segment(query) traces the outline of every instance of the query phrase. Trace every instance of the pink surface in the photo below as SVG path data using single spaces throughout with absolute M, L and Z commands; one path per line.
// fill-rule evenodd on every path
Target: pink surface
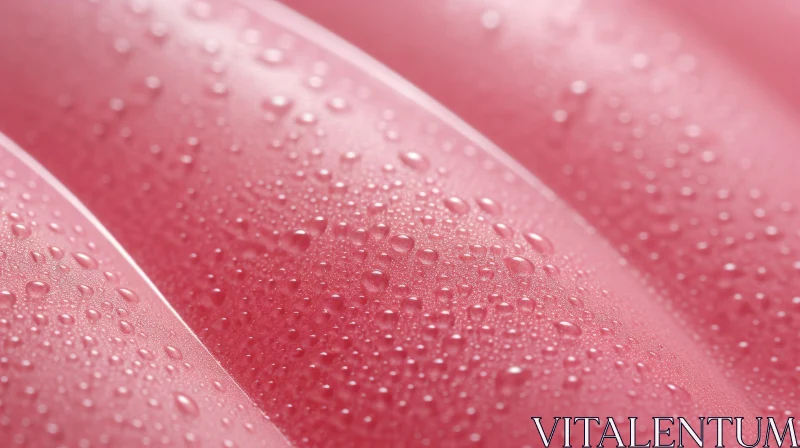
M 695 26 L 636 1 L 622 8 L 595 3 L 573 8 L 562 2 L 301 1 L 289 3 L 387 64 L 497 143 L 505 153 L 409 83 L 310 22 L 276 4 L 253 2 L 58 2 L 0 2 L 0 62 L 8 72 L 0 86 L 0 128 L 51 171 L 107 226 L 231 377 L 293 444 L 316 446 L 523 446 L 539 440 L 529 416 L 791 415 L 796 403 L 795 298 L 800 268 L 795 208 L 798 133 L 790 94 L 779 83 L 766 89 L 766 70 L 745 70 L 751 53 L 728 51 L 722 30 L 701 35 Z M 141 283 L 160 312 L 142 309 L 139 318 L 161 344 L 170 327 L 222 372 L 147 283 Z M 20 421 L 22 401 L 1 396 L 9 437 L 39 437 Z M 179 384 L 196 387 L 199 401 L 215 403 L 201 368 Z M 228 428 L 216 418 L 197 434 L 217 440 Z M 253 432 L 267 443 L 278 440 L 262 416 Z M 18 292 L 9 316 L 35 304 Z M 36 250 L 31 241 L 9 238 L 18 252 Z M 85 430 L 75 424 L 61 436 L 80 440 Z M 124 258 L 117 268 L 147 282 Z M 45 308 L 56 316 L 71 304 L 54 302 Z M 159 393 L 169 398 L 171 383 L 160 383 Z M 50 412 L 65 421 L 69 406 Z M 138 339 L 124 346 L 135 359 Z M 111 380 L 97 394 L 113 395 Z M 230 424 L 240 430 L 249 416 Z M 98 429 L 114 427 L 98 418 Z M 177 435 L 190 429 L 168 426 Z
M 484 1 L 434 2 L 419 0 L 398 2 L 287 0 L 289 4 L 359 46 L 432 95 L 508 152 L 579 212 L 665 297 L 665 304 L 720 368 L 753 397 L 753 402 L 767 413 L 796 411 L 800 348 L 794 344 L 800 280 L 800 242 L 796 210 L 800 189 L 795 172 L 800 165 L 796 58 L 786 57 L 798 41 L 798 10 L 792 2 L 704 2 L 682 1 L 658 2 Z
M 4 446 L 134 446 L 157 445 L 217 446 L 288 446 L 281 435 L 235 384 L 129 258 L 76 200 L 8 140 L 0 136 L 0 163 L 4 169 L 0 183 L 0 201 L 3 213 L 0 224 L 0 333 L 0 440 Z

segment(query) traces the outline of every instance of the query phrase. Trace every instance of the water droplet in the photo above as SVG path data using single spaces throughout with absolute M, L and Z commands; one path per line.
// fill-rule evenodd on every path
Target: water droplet
M 385 310 L 380 317 L 379 322 L 378 322 L 382 329 L 387 330 L 392 330 L 396 328 L 399 318 L 398 314 L 391 310 Z
M 340 160 L 343 165 L 351 165 L 357 163 L 361 159 L 361 155 L 352 151 L 348 151 L 341 155 Z
M 32 232 L 28 227 L 21 223 L 17 223 L 12 225 L 12 233 L 17 237 L 21 239 L 25 239 L 31 236 Z
M 348 102 L 343 98 L 339 97 L 335 97 L 330 99 L 327 103 L 328 108 L 333 111 L 340 112 L 346 110 L 349 106 Z
M 199 408 L 194 400 L 190 397 L 184 394 L 175 392 L 174 395 L 176 405 L 179 411 L 183 414 L 192 417 L 198 417 L 200 413 Z
M 498 374 L 496 378 L 496 387 L 501 394 L 505 396 L 510 396 L 516 393 L 519 388 L 523 386 L 530 376 L 531 374 L 529 370 L 518 366 L 512 366 Z
M 410 168 L 416 171 L 420 171 L 421 172 L 426 170 L 429 168 L 430 164 L 427 158 L 423 155 L 419 153 L 415 152 L 406 152 L 401 154 L 400 153 L 400 158 L 403 163 Z
M 48 294 L 50 290 L 50 285 L 46 283 L 38 281 L 31 281 L 26 284 L 26 292 L 29 297 L 34 298 L 41 298 Z
M 284 96 L 276 95 L 268 98 L 263 101 L 262 106 L 267 110 L 277 115 L 283 115 L 291 108 L 292 104 L 292 100 Z
M 564 389 L 570 389 L 574 390 L 580 388 L 582 384 L 582 380 L 578 376 L 574 375 L 568 375 L 565 379 L 563 385 Z
M 140 301 L 139 297 L 136 293 L 129 289 L 125 288 L 120 288 L 116 290 L 122 298 L 127 301 L 132 303 L 136 303 Z
M 512 257 L 506 257 L 504 260 L 506 266 L 512 274 L 517 277 L 529 277 L 533 275 L 535 268 L 533 264 L 528 260 L 522 257 L 516 256 Z
M 473 321 L 478 322 L 483 321 L 486 316 L 487 312 L 485 308 L 479 304 L 476 304 L 469 308 L 468 311 L 469 318 Z
M 570 92 L 577 96 L 585 95 L 589 91 L 589 86 L 587 82 L 582 80 L 574 80 L 570 85 Z
M 407 235 L 402 234 L 393 236 L 389 239 L 389 243 L 393 250 L 398 253 L 407 253 L 414 248 L 414 241 L 411 237 Z
M 79 265 L 85 269 L 94 269 L 98 267 L 97 261 L 92 257 L 86 254 L 77 252 L 72 254 L 73 258 L 77 261 Z
M 501 205 L 489 198 L 485 198 L 480 198 L 477 202 L 480 208 L 485 212 L 492 215 L 499 215 L 502 211 Z
M 261 52 L 259 56 L 259 60 L 264 63 L 270 65 L 278 65 L 284 62 L 285 58 L 285 54 L 282 50 L 274 48 L 267 48 Z
M 669 383 L 666 386 L 666 387 L 674 397 L 682 403 L 687 402 L 691 400 L 691 396 L 688 391 L 679 386 Z
M 53 246 L 48 249 L 52 257 L 58 260 L 59 260 L 64 257 L 64 253 L 60 248 Z
M 546 238 L 536 233 L 530 232 L 524 233 L 524 237 L 534 250 L 542 254 L 547 255 L 552 255 L 554 252 L 554 247 L 552 243 Z
M 119 322 L 119 327 L 122 332 L 126 334 L 129 334 L 133 333 L 134 329 L 133 325 L 130 323 L 126 321 L 123 320 Z
M 160 90 L 163 84 L 160 78 L 153 76 L 149 76 L 145 78 L 145 85 L 151 92 L 156 92 Z
M 469 206 L 466 202 L 461 199 L 457 197 L 451 197 L 445 200 L 445 206 L 452 212 L 459 215 L 467 213 L 469 210 Z
M 422 301 L 416 297 L 407 297 L 403 302 L 403 309 L 406 313 L 410 314 L 414 314 L 419 313 L 422 309 Z
M 226 296 L 225 292 L 219 288 L 212 288 L 209 293 L 209 297 L 213 305 L 218 306 L 222 305 L 224 303 Z
M 288 247 L 292 250 L 296 252 L 304 252 L 310 247 L 311 243 L 311 235 L 303 230 L 297 230 L 290 234 L 288 238 Z
M 97 311 L 93 309 L 87 309 L 85 313 L 87 319 L 91 322 L 96 322 L 100 320 L 101 318 L 101 314 Z
M 519 308 L 520 309 L 527 312 L 533 311 L 533 310 L 535 306 L 535 301 L 527 297 L 521 297 L 519 300 L 518 304 Z
M 439 258 L 438 252 L 432 249 L 424 249 L 417 252 L 417 258 L 422 264 L 426 265 L 430 265 L 435 263 Z
M 492 226 L 494 230 L 502 239 L 511 239 L 513 235 L 513 230 L 506 225 L 502 223 L 497 223 Z
M 576 325 L 570 322 L 566 321 L 561 321 L 554 324 L 556 329 L 563 339 L 569 340 L 573 340 L 578 338 L 582 334 L 582 330 Z
M 166 345 L 164 349 L 167 355 L 171 358 L 176 360 L 180 360 L 183 359 L 183 355 L 181 351 L 179 349 L 172 346 Z
M 449 337 L 443 341 L 443 348 L 448 354 L 453 355 L 463 351 L 466 345 L 466 341 L 460 334 L 454 334 Z
M 295 121 L 299 124 L 306 125 L 311 125 L 317 122 L 317 116 L 310 112 L 304 112 L 297 116 Z
M 371 270 L 362 274 L 361 283 L 367 292 L 374 293 L 379 293 L 384 291 L 388 287 L 389 281 L 388 276 L 379 270 Z
M 374 239 L 379 240 L 384 240 L 390 231 L 389 227 L 386 224 L 380 223 L 375 225 L 370 228 L 370 234 Z
M 315 216 L 311 221 L 309 227 L 309 233 L 313 235 L 319 235 L 323 233 L 326 229 L 328 224 L 328 220 L 322 216 Z
M 16 301 L 16 295 L 9 291 L 4 290 L 0 292 L 0 309 L 9 309 L 15 305 Z

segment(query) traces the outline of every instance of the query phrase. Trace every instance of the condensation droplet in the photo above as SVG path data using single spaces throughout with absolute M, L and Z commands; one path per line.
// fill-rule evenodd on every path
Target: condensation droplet
M 510 396 L 515 394 L 521 386 L 522 387 L 531 375 L 530 371 L 520 366 L 512 366 L 500 372 L 499 373 L 496 378 L 496 386 L 499 392 L 505 396 Z
M 21 239 L 25 239 L 31 236 L 32 232 L 30 228 L 21 223 L 17 223 L 12 225 L 12 233 L 17 237 Z
M 200 413 L 200 410 L 195 401 L 190 397 L 182 393 L 175 392 L 174 395 L 176 405 L 179 411 L 183 414 L 192 417 L 198 417 Z
M 407 235 L 402 234 L 393 236 L 389 239 L 389 243 L 393 250 L 398 253 L 407 253 L 414 248 L 414 241 L 411 237 Z
M 483 197 L 485 198 L 478 198 L 477 202 L 479 206 L 483 211 L 492 215 L 499 215 L 502 210 L 501 205 L 489 198 Z
M 518 277 L 522 277 L 526 278 L 532 276 L 535 270 L 534 265 L 528 260 L 522 257 L 515 256 L 513 257 L 508 257 L 504 259 L 505 265 L 514 276 Z
M 560 321 L 555 324 L 556 329 L 561 337 L 566 340 L 573 340 L 578 338 L 582 333 L 581 328 L 571 322 L 565 321 Z
M 362 274 L 361 283 L 367 292 L 374 293 L 383 292 L 388 286 L 389 280 L 388 276 L 379 270 L 372 270 Z
M 48 294 L 50 290 L 50 285 L 46 283 L 38 281 L 31 281 L 26 284 L 26 292 L 29 297 L 34 298 L 41 298 Z
M 4 290 L 0 292 L 0 309 L 8 309 L 14 306 L 16 302 L 16 295 L 9 291 Z
M 426 170 L 429 168 L 430 164 L 427 158 L 423 155 L 419 153 L 415 152 L 405 152 L 400 154 L 400 158 L 403 163 L 410 168 L 416 171 L 420 171 L 421 172 Z
M 528 232 L 524 234 L 525 240 L 529 243 L 532 248 L 538 252 L 545 255 L 552 255 L 554 252 L 554 247 L 552 243 L 545 237 L 536 233 Z
M 167 355 L 171 358 L 176 360 L 180 360 L 183 359 L 183 355 L 181 351 L 179 349 L 172 346 L 166 345 L 164 349 Z
M 127 301 L 132 303 L 136 303 L 140 301 L 139 297 L 136 293 L 129 289 L 125 288 L 120 288 L 116 290 L 122 298 Z
M 297 230 L 288 236 L 288 247 L 292 250 L 296 252 L 304 252 L 310 247 L 311 243 L 311 235 L 307 232 L 303 230 Z
M 459 215 L 467 213 L 469 210 L 469 206 L 466 202 L 461 199 L 457 197 L 451 197 L 445 200 L 445 206 L 452 212 Z
M 77 252 L 72 254 L 73 258 L 77 261 L 79 265 L 85 269 L 97 269 L 98 265 L 97 261 L 92 257 L 86 254 Z
M 429 265 L 433 264 L 437 262 L 439 258 L 438 252 L 432 249 L 424 249 L 417 252 L 417 258 L 421 263 L 425 265 Z

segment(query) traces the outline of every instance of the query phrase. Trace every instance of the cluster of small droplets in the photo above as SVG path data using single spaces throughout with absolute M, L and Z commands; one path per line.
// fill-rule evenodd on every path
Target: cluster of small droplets
M 505 24 L 503 9 L 483 11 L 475 33 L 489 43 L 499 30 L 508 38 L 498 44 L 497 67 L 516 69 L 501 72 L 509 91 L 529 89 L 516 104 L 496 93 L 497 85 L 475 86 L 474 97 L 493 99 L 482 105 L 488 117 L 495 110 L 505 111 L 535 102 L 537 111 L 520 113 L 526 120 L 508 125 L 537 130 L 523 137 L 504 129 L 489 136 L 504 145 L 508 134 L 507 149 L 611 240 L 627 262 L 648 273 L 646 283 L 662 293 L 678 311 L 677 320 L 714 355 L 711 360 L 728 372 L 733 383 L 759 395 L 759 401 L 783 413 L 791 413 L 798 399 L 796 380 L 800 351 L 787 342 L 796 337 L 792 322 L 800 304 L 800 247 L 796 222 L 799 190 L 792 180 L 774 181 L 776 166 L 794 159 L 791 138 L 772 137 L 783 132 L 782 111 L 758 106 L 759 114 L 738 104 L 758 96 L 755 82 L 738 79 L 739 67 L 722 64 L 693 37 L 663 31 L 661 24 L 640 34 L 638 25 L 628 28 L 616 14 L 579 6 L 580 2 L 565 2 L 547 9 L 542 35 L 528 20 Z M 572 67 L 565 72 L 550 64 L 516 64 L 516 56 L 504 49 L 518 44 L 529 53 L 560 60 L 559 67 Z M 583 57 L 585 49 L 599 46 L 609 49 L 594 57 Z M 467 80 L 472 68 L 459 67 Z M 529 88 L 531 82 L 558 79 Z M 632 32 L 639 37 L 629 40 L 623 37 Z M 533 11 L 520 6 L 516 14 Z
M 252 398 L 298 443 L 314 446 L 403 441 L 410 445 L 481 444 L 497 439 L 529 442 L 533 432 L 499 435 L 498 426 L 511 415 L 531 414 L 538 403 L 548 402 L 548 413 L 606 404 L 605 397 L 627 396 L 618 412 L 633 404 L 667 412 L 691 406 L 691 395 L 667 372 L 651 367 L 672 354 L 643 337 L 625 311 L 613 308 L 625 301 L 595 285 L 598 279 L 581 262 L 587 254 L 575 253 L 569 236 L 586 233 L 565 208 L 435 116 L 312 43 L 251 12 L 223 3 L 191 2 L 177 15 L 170 3 L 133 8 L 135 26 L 120 24 L 119 34 L 143 32 L 156 58 L 173 59 L 191 50 L 196 76 L 164 66 L 132 81 L 130 67 L 159 67 L 141 62 L 131 41 L 114 37 L 112 47 L 122 58 L 106 70 L 126 81 L 103 104 L 85 147 L 97 165 L 116 167 L 70 183 L 123 240 L 199 337 Z M 115 273 L 86 286 L 113 304 L 85 311 L 87 322 L 114 319 L 123 342 L 142 336 L 131 309 L 145 301 Z M 558 145 L 598 93 L 590 81 L 576 80 L 565 86 L 566 103 L 554 109 L 551 141 Z M 0 293 L 0 306 L 18 307 L 21 295 L 47 297 L 56 288 L 48 281 L 33 279 L 24 288 Z M 160 359 L 177 365 L 176 351 L 128 343 L 132 358 L 143 365 Z M 10 234 L 24 242 L 38 231 L 19 210 L 5 215 Z M 95 272 L 104 265 L 83 247 L 69 254 L 76 266 Z M 174 409 L 192 417 L 200 404 L 184 392 L 174 395 Z M 504 16 L 491 9 L 479 18 L 484 29 L 498 32 Z M 631 56 L 632 69 L 647 74 L 655 65 L 649 56 Z M 100 184 L 107 195 L 125 195 L 125 200 L 111 205 L 88 194 Z M 131 162 L 151 177 L 134 181 L 118 173 Z M 58 98 L 68 115 L 75 108 L 90 108 L 67 94 Z M 610 148 L 616 156 L 630 150 L 637 161 L 640 151 L 619 143 Z M 697 196 L 689 186 L 676 192 L 682 202 Z M 571 178 L 585 175 L 570 165 L 559 174 Z M 651 231 L 637 233 L 644 246 L 655 238 Z M 689 126 L 686 139 L 701 138 L 701 129 Z M 619 110 L 617 121 L 626 126 L 631 115 Z M 595 213 L 603 224 L 617 210 Z M 111 354 L 108 362 L 125 364 L 127 357 Z M 117 395 L 130 396 L 137 389 L 127 384 Z M 703 152 L 703 163 L 714 163 L 715 153 Z M 681 228 L 668 224 L 663 232 L 675 235 Z M 607 107 L 620 109 L 619 99 L 609 98 Z M 619 186 L 626 195 L 634 185 L 625 181 Z M 590 199 L 591 191 L 580 191 L 578 201 Z M 653 213 L 670 215 L 667 206 Z M 113 296 L 104 282 L 114 282 Z
M 265 439 L 264 427 L 269 425 L 241 392 L 150 286 L 85 216 L 7 149 L 0 145 L 0 162 L 5 170 L 0 176 L 0 369 L 0 439 L 5 446 L 98 446 L 195 444 L 218 442 L 226 446 L 249 446 Z M 217 441 L 208 437 L 214 432 L 227 435 Z M 218 431 L 209 431 L 209 425 L 219 425 Z M 281 440 L 276 432 L 271 440 Z

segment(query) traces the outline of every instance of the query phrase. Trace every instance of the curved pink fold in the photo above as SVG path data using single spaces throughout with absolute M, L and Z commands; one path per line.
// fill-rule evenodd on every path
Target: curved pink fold
M 631 2 L 622 10 L 594 3 L 575 8 L 561 2 L 308 2 L 291 4 L 366 50 L 428 92 L 507 151 L 503 151 L 415 87 L 328 32 L 277 4 L 245 1 L 61 2 L 31 0 L 0 3 L 0 54 L 10 73 L 0 87 L 0 126 L 68 186 L 118 238 L 226 371 L 294 444 L 316 446 L 510 446 L 536 443 L 539 437 L 529 416 L 779 415 L 794 405 L 793 287 L 797 282 L 793 171 L 797 131 L 782 105 L 693 29 L 656 9 Z M 273 434 L 270 422 L 253 434 Z M 218 424 L 202 427 L 214 436 Z M 156 323 L 161 314 L 141 316 Z
M 77 200 L 9 140 L 0 135 L 0 163 L 4 169 L 0 181 L 0 202 L 3 211 L 0 221 L 0 386 L 0 440 L 4 446 L 143 446 L 152 444 L 200 446 L 289 446 L 282 436 L 246 396 L 195 337 L 130 258 Z

